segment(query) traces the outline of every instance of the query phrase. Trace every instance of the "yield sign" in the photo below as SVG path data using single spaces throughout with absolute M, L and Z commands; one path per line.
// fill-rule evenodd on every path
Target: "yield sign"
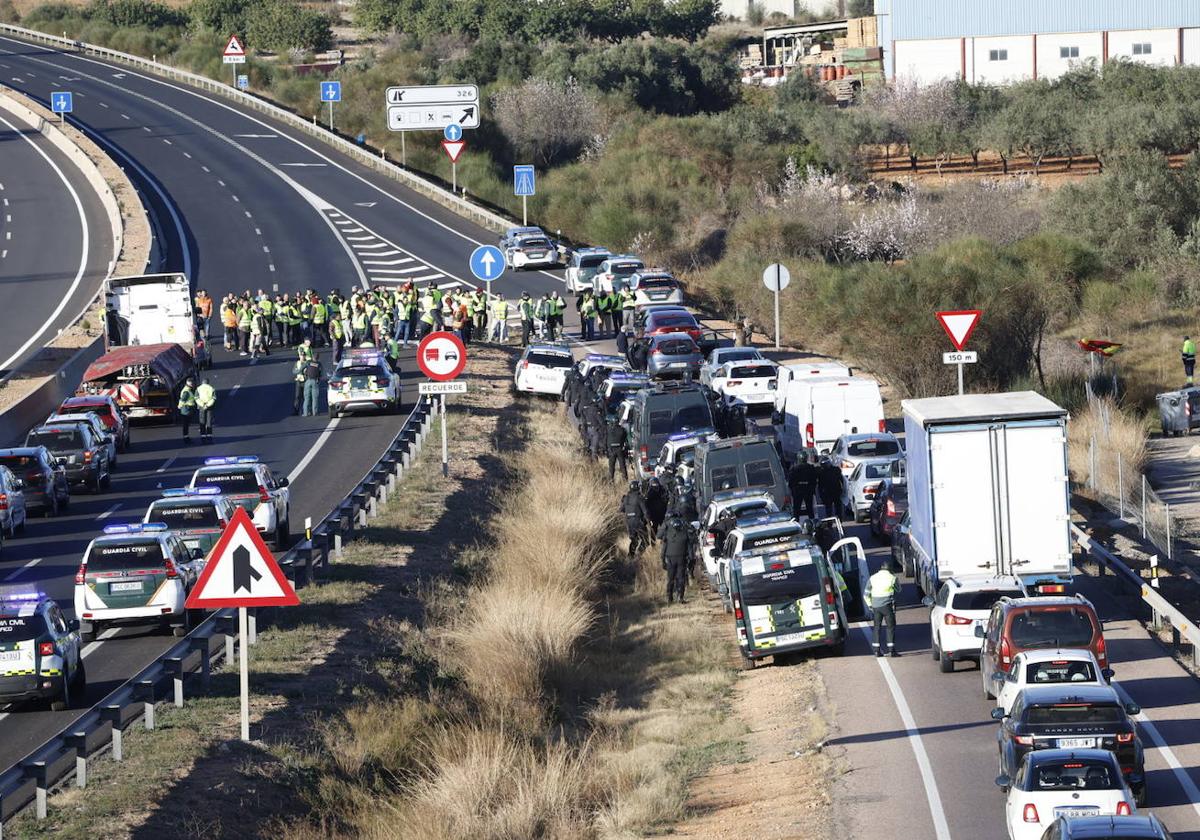
M 298 597 L 259 534 L 246 511 L 239 507 L 214 548 L 198 580 L 185 602 L 188 609 L 214 609 L 228 607 L 290 606 L 299 605 Z
M 236 35 L 231 35 L 223 53 L 224 56 L 246 56 L 245 49 Z
M 465 141 L 455 141 L 443 140 L 441 145 L 450 159 L 452 163 L 456 163 L 465 147 Z
M 981 310 L 962 310 L 958 311 L 946 311 L 936 313 L 938 319 L 957 350 L 962 351 L 964 347 L 974 330 L 982 313 Z

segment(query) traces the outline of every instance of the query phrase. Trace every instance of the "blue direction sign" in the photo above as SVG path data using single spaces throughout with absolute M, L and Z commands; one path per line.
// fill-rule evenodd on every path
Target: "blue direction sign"
M 446 126 L 444 130 L 444 136 L 447 141 L 454 142 L 459 141 L 462 137 L 463 130 L 461 125 L 457 123 L 453 123 Z
M 502 274 L 506 267 L 506 260 L 503 252 L 495 246 L 484 245 L 476 248 L 472 253 L 470 259 L 470 269 L 473 275 L 478 279 L 485 282 L 493 280 Z
M 241 90 L 247 90 L 249 87 L 249 76 L 245 74 L 239 74 L 237 77 L 237 87 Z
M 51 93 L 51 104 L 53 113 L 71 113 L 73 110 L 73 96 L 72 92 L 67 92 L 57 91 Z
M 534 196 L 536 178 L 534 165 L 517 165 L 513 167 L 514 173 L 514 195 L 519 197 L 522 196 Z
M 324 81 L 320 83 L 321 102 L 341 102 L 341 81 Z

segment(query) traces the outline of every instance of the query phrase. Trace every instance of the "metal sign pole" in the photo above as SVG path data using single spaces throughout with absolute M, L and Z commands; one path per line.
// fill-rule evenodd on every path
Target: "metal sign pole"
M 528 226 L 527 199 L 527 195 L 522 195 L 523 219 L 523 226 Z
M 406 167 L 406 132 L 400 132 L 401 140 L 401 163 L 402 167 Z
M 443 477 L 448 477 L 448 445 L 447 430 L 446 407 L 446 398 L 443 393 L 440 398 L 441 406 L 441 426 L 442 448 L 442 467 Z
M 334 130 L 334 118 L 333 116 L 334 104 L 331 99 L 328 104 L 329 106 L 329 128 L 331 132 Z
M 246 607 L 238 607 L 239 631 L 240 696 L 240 716 L 241 738 L 244 742 L 249 742 L 248 675 L 248 623 Z
M 777 263 L 775 270 L 774 299 L 774 349 L 780 350 L 780 309 L 779 304 L 780 296 L 781 270 L 781 265 Z
M 957 366 L 958 370 L 958 393 L 961 397 L 964 393 L 964 365 L 961 361 Z
M 457 176 L 456 171 L 457 167 L 456 162 L 452 162 L 452 191 L 457 193 Z

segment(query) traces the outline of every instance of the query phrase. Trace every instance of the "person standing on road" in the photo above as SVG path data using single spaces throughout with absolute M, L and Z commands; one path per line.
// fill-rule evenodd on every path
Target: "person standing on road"
M 817 470 L 805 451 L 799 460 L 789 472 L 788 479 L 789 486 L 793 500 L 793 510 L 797 516 L 805 515 L 811 518 L 815 516 L 814 494 L 816 489 L 817 479 Z
M 195 378 L 189 375 L 179 395 L 178 412 L 182 425 L 182 437 L 185 444 L 191 445 L 190 427 L 196 408 Z
M 492 325 L 491 330 L 491 340 L 495 343 L 508 344 L 508 328 L 509 302 L 496 292 L 493 297 L 491 312 Z
M 648 482 L 645 497 L 645 503 L 649 515 L 651 527 L 651 533 L 656 541 L 658 532 L 664 522 L 669 504 L 668 494 L 658 477 L 651 477 Z
M 199 289 L 194 299 L 196 313 L 203 336 L 206 341 L 210 338 L 209 326 L 213 310 L 213 301 L 205 289 Z
M 630 542 L 628 554 L 628 559 L 633 560 L 647 544 L 646 530 L 649 517 L 636 480 L 630 482 L 629 489 L 622 499 L 621 510 L 625 518 Z
M 826 517 L 841 517 L 841 501 L 843 478 L 839 467 L 826 457 L 822 459 L 821 463 L 818 469 L 817 484 Z
M 196 405 L 199 411 L 199 427 L 201 443 L 212 443 L 213 416 L 216 400 L 216 392 L 210 381 L 206 376 L 196 391 Z
M 874 614 L 874 636 L 872 644 L 876 656 L 883 657 L 884 653 L 881 632 L 886 624 L 888 655 L 894 658 L 900 656 L 895 647 L 895 601 L 900 589 L 900 581 L 890 569 L 890 559 L 885 559 L 883 566 L 869 578 L 864 595 Z
M 616 464 L 619 460 L 622 471 L 623 480 L 628 481 L 628 469 L 626 449 L 627 433 L 624 427 L 615 421 L 606 423 L 606 440 L 608 463 L 608 476 L 610 482 L 614 480 Z
M 661 555 L 662 564 L 667 576 L 667 600 L 669 604 L 673 602 L 677 593 L 680 604 L 685 603 L 684 597 L 689 563 L 688 559 L 690 540 L 688 525 L 678 513 L 673 511 L 667 518 L 657 532 L 657 537 L 662 542 Z
M 322 379 L 322 367 L 315 357 L 310 357 L 305 365 L 304 372 L 303 399 L 302 416 L 316 416 L 319 411 L 320 384 Z
M 518 303 L 518 310 L 520 317 L 522 329 L 522 347 L 528 346 L 530 337 L 533 330 L 536 305 L 532 300 L 528 292 L 524 290 Z
M 1182 347 L 1181 354 L 1186 379 L 1186 383 L 1189 387 L 1194 384 L 1193 376 L 1194 372 L 1196 352 L 1196 346 L 1194 341 L 1189 336 L 1185 336 Z
M 293 403 L 293 415 L 300 415 L 302 408 L 308 360 L 303 357 L 298 358 L 293 367 L 294 390 Z

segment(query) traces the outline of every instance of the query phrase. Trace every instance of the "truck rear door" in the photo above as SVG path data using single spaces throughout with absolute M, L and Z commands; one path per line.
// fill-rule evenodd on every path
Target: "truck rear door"
M 995 485 L 991 431 L 985 426 L 974 427 L 930 428 L 929 433 L 931 467 L 930 476 L 932 504 L 931 515 L 939 577 L 943 579 L 954 574 L 999 573 L 1000 542 L 996 514 L 997 489 Z
M 1038 573 L 1069 574 L 1071 561 L 1064 438 L 1063 428 L 1057 423 L 1010 424 L 1001 431 L 1007 466 L 1007 538 L 1012 568 L 1000 571 L 1023 576 Z

